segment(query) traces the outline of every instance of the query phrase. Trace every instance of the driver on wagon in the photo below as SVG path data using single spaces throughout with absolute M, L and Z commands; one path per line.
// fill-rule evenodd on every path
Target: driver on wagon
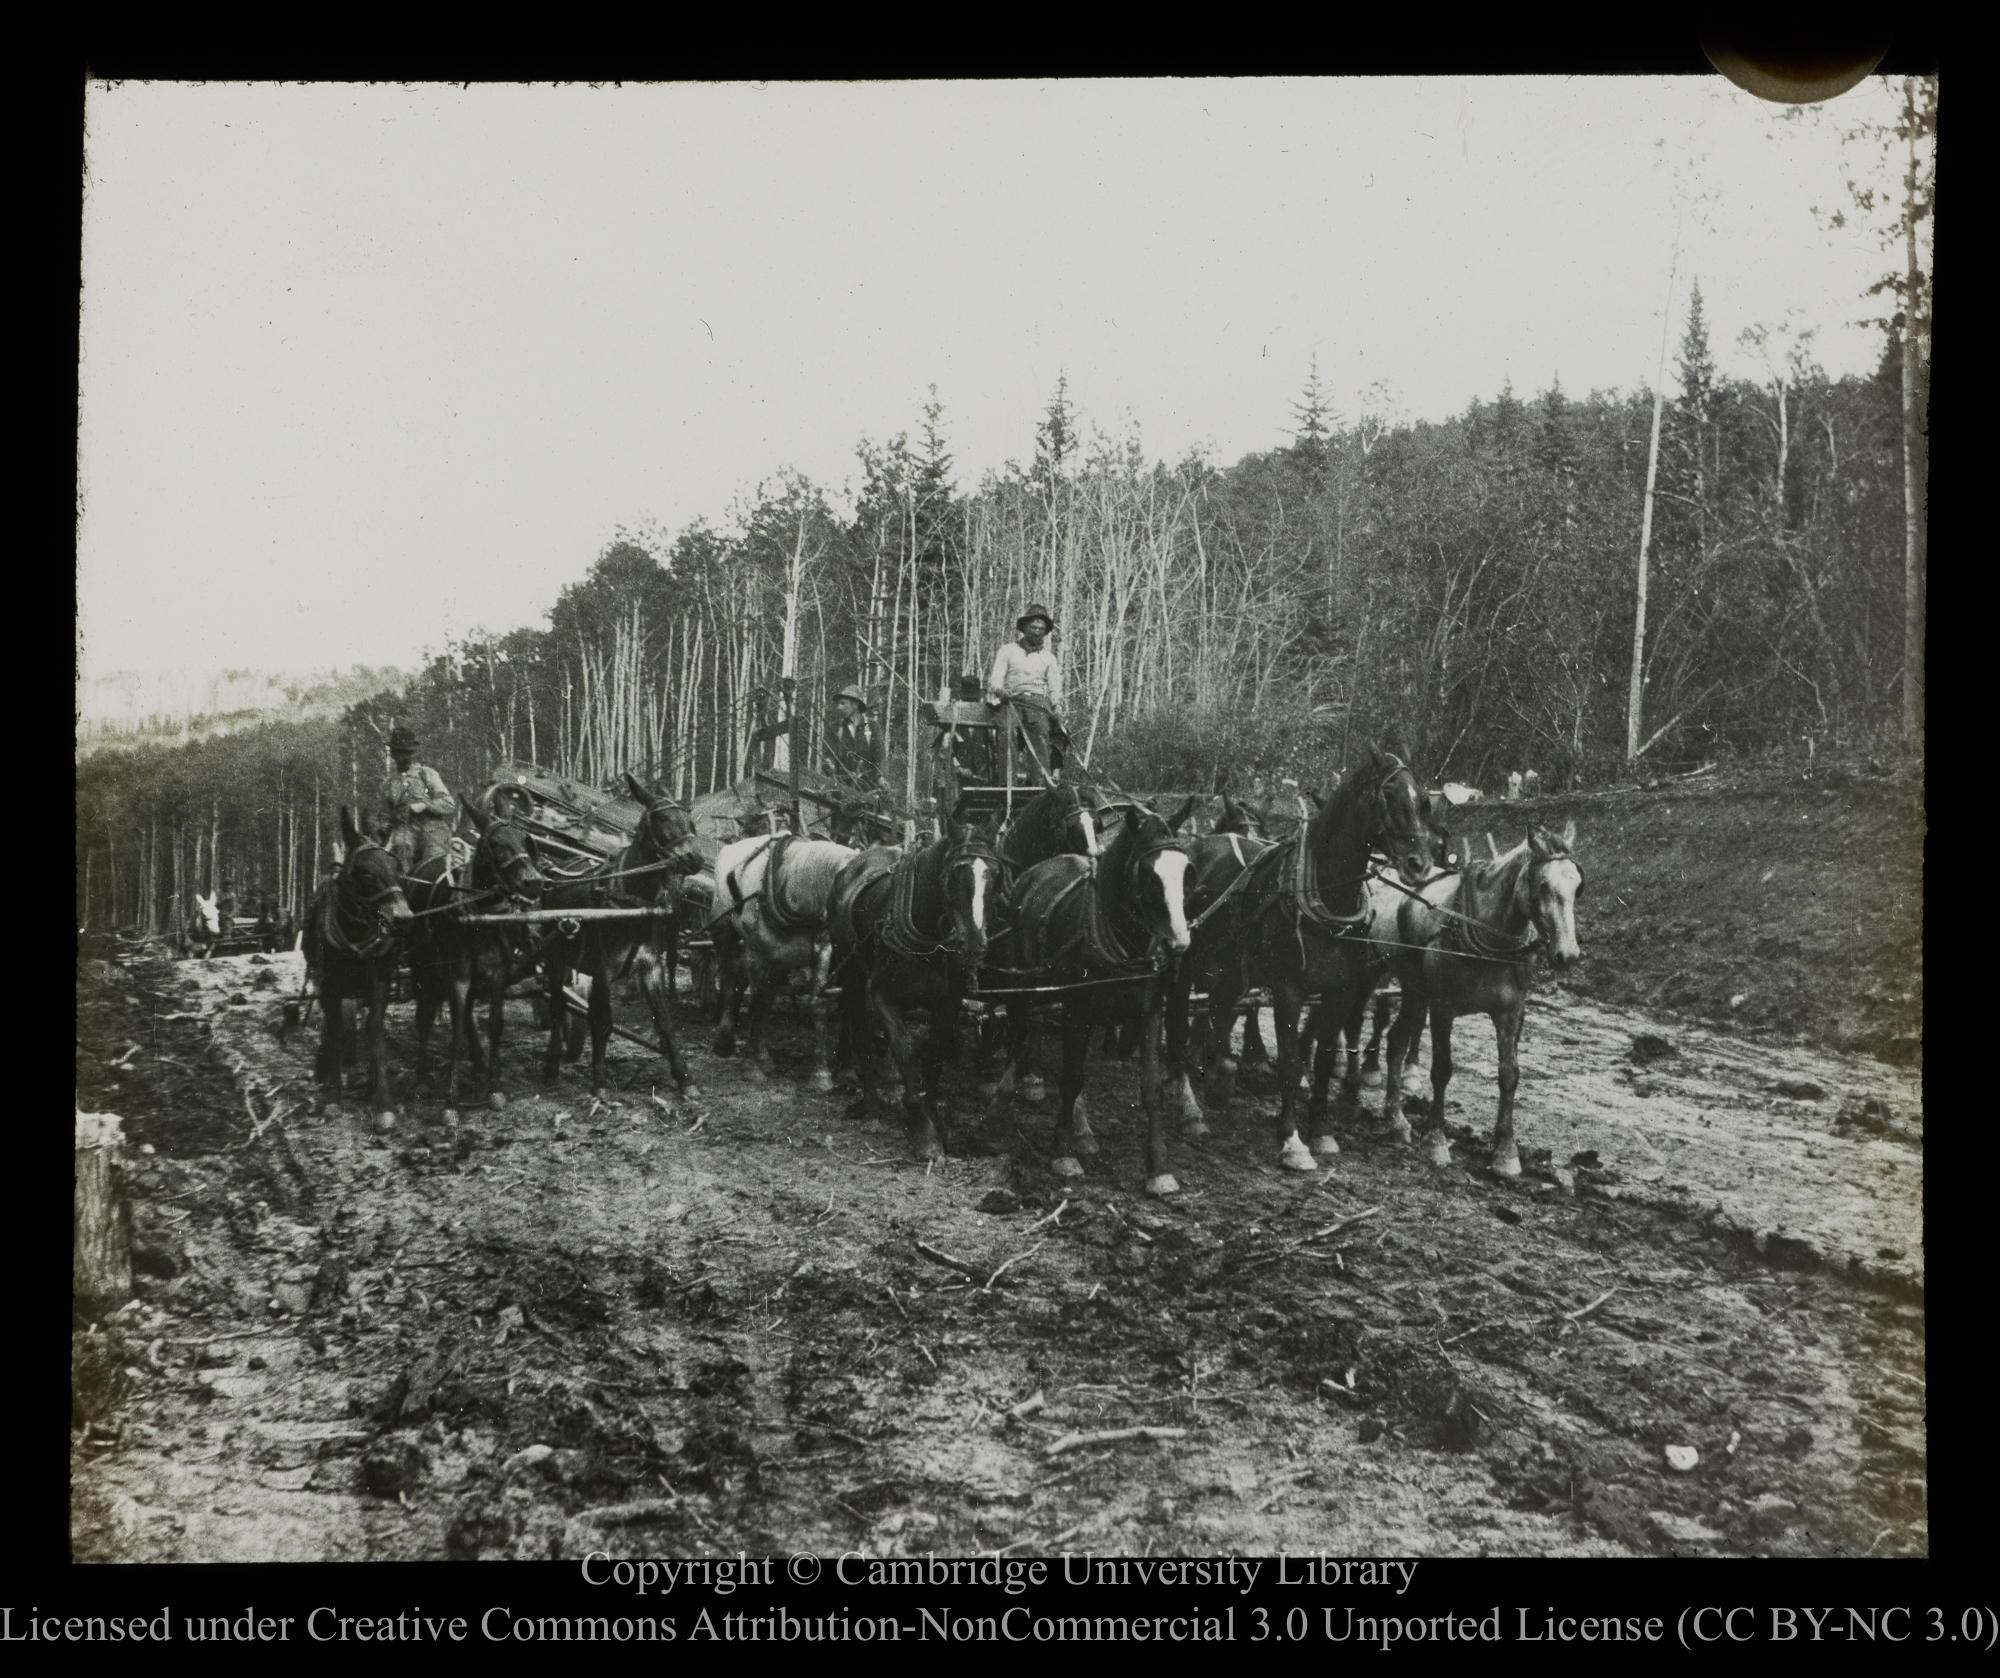
M 446 853 L 459 815 L 456 800 L 434 768 L 416 762 L 417 737 L 409 727 L 398 723 L 392 731 L 389 744 L 395 768 L 383 785 L 380 803 L 389 825 L 384 842 L 405 875 L 423 862 Z
M 1044 645 L 1054 626 L 1046 606 L 1031 603 L 1017 621 L 1018 639 L 1001 645 L 987 677 L 985 700 L 989 707 L 1011 706 L 1027 748 L 1031 783 L 1042 786 L 1052 785 L 1052 734 L 1060 735 L 1059 713 L 1063 699 L 1063 674 L 1053 652 Z

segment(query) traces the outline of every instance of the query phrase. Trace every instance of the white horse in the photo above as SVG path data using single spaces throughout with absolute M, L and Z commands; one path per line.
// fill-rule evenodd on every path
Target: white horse
M 722 848 L 716 864 L 715 916 L 710 925 L 725 1003 L 714 1052 L 725 1057 L 735 1053 L 739 1031 L 747 1041 L 754 1071 L 759 1076 L 774 1070 L 764 1035 L 778 977 L 808 970 L 815 1035 L 812 1088 L 824 1092 L 833 1089 L 828 1050 L 826 990 L 833 954 L 826 924 L 835 877 L 856 852 L 849 847 L 827 841 L 778 834 L 736 841 Z

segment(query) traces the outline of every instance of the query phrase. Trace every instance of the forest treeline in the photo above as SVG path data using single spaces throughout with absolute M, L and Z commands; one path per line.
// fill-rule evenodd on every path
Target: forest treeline
M 626 769 L 688 800 L 798 751 L 817 765 L 832 694 L 858 682 L 887 735 L 891 795 L 914 806 L 931 740 L 919 707 L 984 669 L 1029 600 L 1053 609 L 1076 759 L 1135 791 L 1243 789 L 1258 775 L 1327 785 L 1362 742 L 1393 729 L 1430 777 L 1490 785 L 1531 766 L 1553 790 L 1625 774 L 1636 572 L 1654 407 L 1652 392 L 1499 394 L 1440 424 L 1335 413 L 1309 371 L 1284 444 L 1226 466 L 1196 458 L 1147 464 L 1138 441 L 1086 425 L 1060 383 L 1034 431 L 1032 456 L 960 489 L 935 400 L 910 435 L 859 446 L 860 488 L 849 511 L 795 472 L 761 486 L 726 526 L 623 530 L 537 626 L 452 642 L 400 691 L 381 691 L 333 719 L 280 723 L 174 749 L 101 750 L 78 765 L 78 889 L 83 925 L 167 927 L 222 874 L 296 912 L 335 850 L 339 804 L 369 805 L 385 774 L 388 729 L 405 720 L 423 737 L 422 755 L 462 794 L 514 757 L 596 784 Z M 1673 360 L 1680 394 L 1662 405 L 1639 740 L 1643 765 L 1688 765 L 1729 754 L 1890 752 L 1902 738 L 1907 562 L 1901 312 L 1889 320 L 1878 373 L 1830 380 L 1813 360 L 1811 335 L 1778 328 L 1741 335 L 1758 378 L 1719 375 L 1697 288 Z M 1929 366 L 1927 317 L 1913 403 L 1921 416 Z

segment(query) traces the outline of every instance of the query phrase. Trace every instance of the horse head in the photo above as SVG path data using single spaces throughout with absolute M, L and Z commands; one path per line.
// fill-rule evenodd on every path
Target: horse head
M 1532 825 L 1529 834 L 1531 865 L 1527 875 L 1531 916 L 1554 969 L 1560 973 L 1582 957 L 1575 924 L 1575 906 L 1583 885 L 1581 870 L 1570 851 L 1575 839 L 1574 821 L 1567 822 L 1561 835 Z
M 398 934 L 406 930 L 415 919 L 402 889 L 402 877 L 395 859 L 383 846 L 365 835 L 366 813 L 358 822 L 344 804 L 341 808 L 341 829 L 347 857 L 336 879 L 336 893 L 351 906 L 366 907 Z
M 678 803 L 649 794 L 628 771 L 624 777 L 629 790 L 644 810 L 639 831 L 641 845 L 654 859 L 668 863 L 672 872 L 681 875 L 693 874 L 703 867 L 703 859 L 697 843 L 694 820 Z
M 1214 832 L 1263 839 L 1268 838 L 1268 812 L 1248 803 L 1240 803 L 1226 792 L 1223 796 L 1223 817 L 1216 825 Z
M 500 813 L 489 816 L 475 805 L 468 805 L 467 814 L 480 835 L 474 855 L 473 880 L 475 887 L 501 887 L 511 899 L 523 902 L 538 901 L 547 883 L 535 864 L 524 829 L 509 811 L 509 802 L 500 804 Z
M 1124 806 L 1122 824 L 1103 863 L 1128 909 L 1140 916 L 1152 936 L 1163 938 L 1175 953 L 1185 952 L 1192 940 L 1184 906 L 1189 855 L 1186 842 L 1177 838 L 1168 820 L 1135 801 Z
M 1371 841 L 1380 846 L 1397 872 L 1410 881 L 1421 881 L 1431 874 L 1433 833 L 1427 817 L 1426 798 L 1413 771 L 1401 757 L 1371 745 L 1367 773 L 1372 786 L 1369 820 Z
M 976 824 L 952 821 L 947 832 L 943 868 L 947 909 L 962 950 L 965 969 L 975 974 L 984 962 L 991 933 L 991 910 L 999 892 L 1004 869 L 997 845 L 997 816 Z

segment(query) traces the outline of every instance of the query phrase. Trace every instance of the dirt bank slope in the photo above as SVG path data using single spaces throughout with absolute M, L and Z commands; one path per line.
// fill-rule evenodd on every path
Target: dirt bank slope
M 1556 828 L 1574 818 L 1586 881 L 1580 927 L 1587 958 L 1569 989 L 1602 1002 L 1699 1018 L 1740 1030 L 1773 1031 L 1904 1065 L 1921 1064 L 1924 807 L 1920 790 L 1888 780 L 1836 775 L 1841 784 L 1777 778 L 1687 781 L 1665 787 L 1462 807 L 1451 814 L 1453 833 L 1472 836 L 1474 856 L 1485 856 L 1484 833 L 1504 847 L 1519 842 L 1530 818 Z

